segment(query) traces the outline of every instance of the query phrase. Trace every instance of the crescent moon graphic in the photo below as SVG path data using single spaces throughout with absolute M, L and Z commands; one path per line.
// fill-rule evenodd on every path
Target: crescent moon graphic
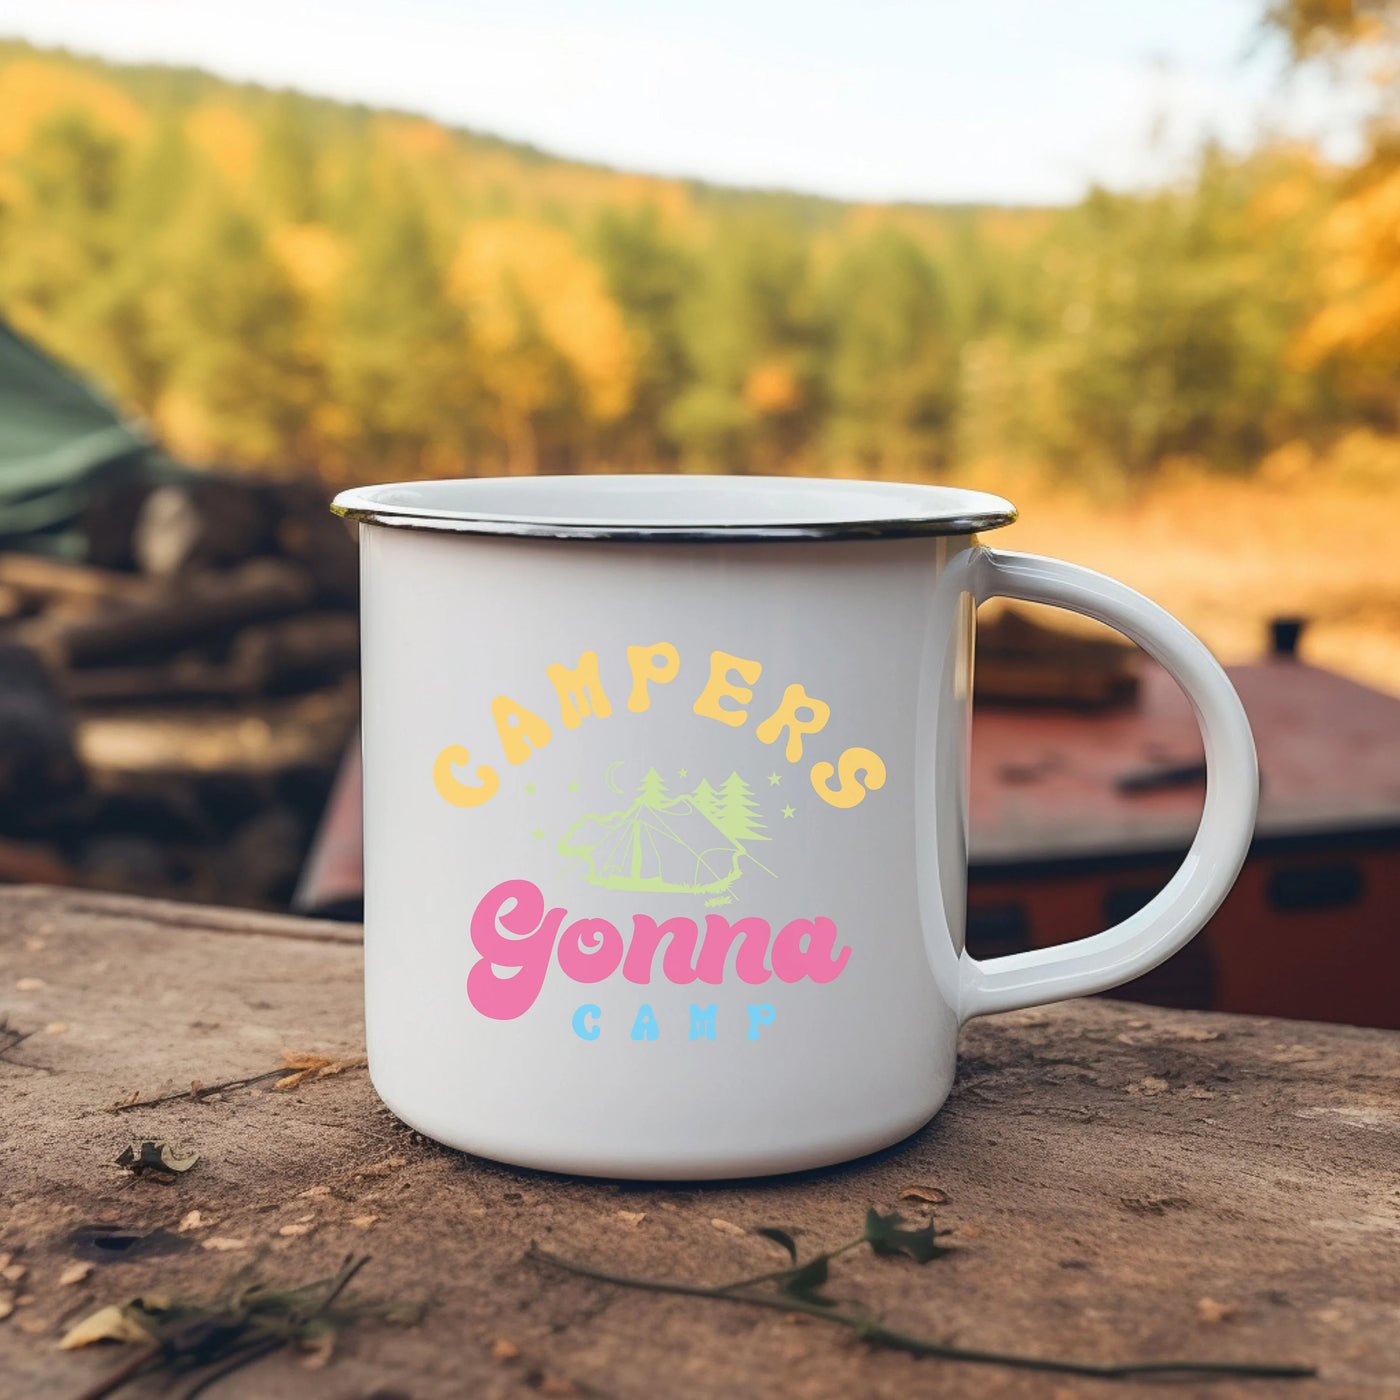
M 620 787 L 615 784 L 613 777 L 614 771 L 620 766 L 624 760 L 617 760 L 609 765 L 605 773 L 605 784 L 609 790 L 618 795 L 625 795 Z

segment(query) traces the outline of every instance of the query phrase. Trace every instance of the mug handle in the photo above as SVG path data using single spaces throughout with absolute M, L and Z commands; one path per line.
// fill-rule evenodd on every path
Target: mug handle
M 1162 608 L 1129 587 L 1092 570 L 1042 556 L 975 547 L 968 584 L 978 604 L 994 596 L 1055 605 L 1106 623 L 1136 642 L 1176 680 L 1191 702 L 1203 735 L 1206 764 L 1206 794 L 1199 829 L 1183 861 L 1167 885 L 1142 909 L 1104 932 L 1065 944 L 983 960 L 971 958 L 964 949 L 960 957 L 959 1004 L 961 1020 L 1101 992 L 1146 972 L 1172 956 L 1203 928 L 1230 890 L 1247 855 L 1253 834 L 1259 783 L 1255 745 L 1244 709 L 1226 674 L 1202 642 Z

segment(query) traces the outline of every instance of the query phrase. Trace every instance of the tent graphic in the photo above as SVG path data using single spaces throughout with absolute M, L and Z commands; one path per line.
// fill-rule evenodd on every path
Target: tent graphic
M 690 794 L 672 796 L 654 766 L 645 775 L 630 806 L 604 815 L 588 814 L 576 822 L 558 843 L 559 853 L 586 863 L 584 878 L 594 885 L 617 890 L 721 895 L 743 875 L 747 863 L 771 874 L 748 850 L 750 844 L 768 840 L 750 787 L 734 772 L 716 789 L 703 780 Z

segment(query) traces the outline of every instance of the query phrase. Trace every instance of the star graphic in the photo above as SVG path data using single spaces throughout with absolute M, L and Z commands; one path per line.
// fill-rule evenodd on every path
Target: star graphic
M 578 781 L 572 781 L 567 785 L 569 793 L 577 793 L 580 789 L 580 785 Z
M 678 771 L 678 776 L 683 779 L 688 776 L 687 770 L 683 768 Z
M 768 780 L 770 786 L 778 786 L 782 780 L 776 772 L 769 775 Z
M 787 805 L 782 810 L 782 816 L 785 818 L 792 818 L 795 814 L 795 810 L 791 805 Z
M 532 832 L 534 839 L 539 840 L 544 840 L 544 832 L 543 828 L 537 828 Z
M 527 794 L 532 795 L 536 793 L 536 785 L 532 782 L 525 784 L 524 790 Z

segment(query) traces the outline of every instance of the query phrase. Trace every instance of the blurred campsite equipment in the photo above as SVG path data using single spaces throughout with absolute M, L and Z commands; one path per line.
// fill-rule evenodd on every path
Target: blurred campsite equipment
M 1205 931 L 1176 957 L 1114 994 L 1159 1004 L 1400 1028 L 1400 952 L 1396 916 L 1400 898 L 1400 700 L 1297 659 L 1301 618 L 1280 618 L 1271 629 L 1271 651 L 1258 663 L 1226 667 L 1251 719 L 1261 764 L 1261 803 L 1255 841 L 1239 880 Z M 991 956 L 1064 942 L 1118 922 L 1146 904 L 1170 878 L 1194 834 L 1206 776 L 1199 735 L 1185 698 L 1161 668 L 1141 657 L 1137 697 L 1111 710 L 1070 703 L 1012 704 L 982 691 L 979 647 L 971 786 L 971 852 L 967 941 L 974 955 Z
M 327 493 L 316 484 L 188 471 L 162 456 L 88 387 L 0 323 L 0 878 L 83 884 L 249 905 L 286 904 L 339 757 L 357 716 L 357 561 L 353 541 L 326 509 Z

